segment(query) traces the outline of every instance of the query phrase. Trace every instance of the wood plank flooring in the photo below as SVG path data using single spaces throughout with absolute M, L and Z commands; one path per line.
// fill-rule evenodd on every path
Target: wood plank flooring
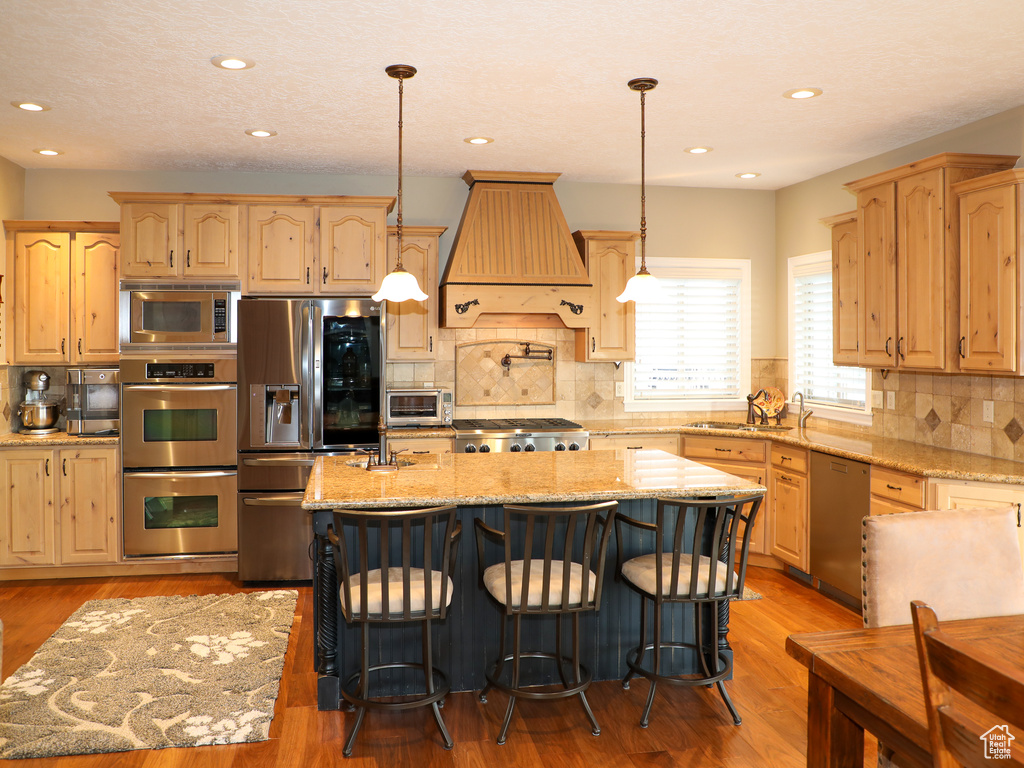
M 797 768 L 805 765 L 806 727 L 806 670 L 785 654 L 784 640 L 791 633 L 861 626 L 859 616 L 777 571 L 751 567 L 747 583 L 766 599 L 733 603 L 730 636 L 736 659 L 735 678 L 727 686 L 744 722 L 735 727 L 716 690 L 660 686 L 647 730 L 637 724 L 649 688 L 645 680 L 634 680 L 629 691 L 614 682 L 594 683 L 588 696 L 603 731 L 599 737 L 592 736 L 578 699 L 555 703 L 518 702 L 506 746 L 495 744 L 507 699 L 495 691 L 483 705 L 472 692 L 449 695 L 443 712 L 456 747 L 445 752 L 428 709 L 399 714 L 369 712 L 350 760 L 345 761 L 340 751 L 353 714 L 316 710 L 316 678 L 313 668 L 312 589 L 302 585 L 269 741 L 259 743 L 183 749 L 141 750 L 110 754 L 18 761 L 19 768 L 273 768 L 280 766 L 311 768 L 342 763 L 353 768 L 446 768 L 495 768 L 542 765 L 553 768 L 738 767 Z M 3 622 L 3 676 L 11 675 L 84 601 L 101 598 L 253 591 L 223 573 L 145 577 L 9 582 L 0 587 L 0 618 Z M 867 744 L 866 766 L 875 764 L 874 744 Z

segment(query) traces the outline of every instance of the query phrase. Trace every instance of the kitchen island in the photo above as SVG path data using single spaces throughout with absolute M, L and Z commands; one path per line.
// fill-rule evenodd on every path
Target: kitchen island
M 622 514 L 653 521 L 658 497 L 693 499 L 766 492 L 765 487 L 662 451 L 618 451 L 595 451 L 475 454 L 431 454 L 411 457 L 397 472 L 370 472 L 350 456 L 318 457 L 311 473 L 302 504 L 311 514 L 314 537 L 314 628 L 317 646 L 318 708 L 338 709 L 341 669 L 353 668 L 358 646 L 357 633 L 350 630 L 338 612 L 338 587 L 326 532 L 335 507 L 374 509 L 423 507 L 455 504 L 464 529 L 456 567 L 454 597 L 447 621 L 435 623 L 437 662 L 451 678 L 452 690 L 475 690 L 483 687 L 485 666 L 498 654 L 499 613 L 478 584 L 475 548 L 471 546 L 474 518 L 480 518 L 493 527 L 502 528 L 502 504 L 581 503 L 617 499 Z M 613 579 L 616 543 L 613 536 L 609 549 L 601 611 L 584 617 L 582 637 L 587 638 L 585 652 L 595 679 L 613 679 L 626 673 L 625 650 L 639 643 L 639 596 Z M 419 646 L 417 628 L 404 626 L 383 628 L 378 647 Z M 680 635 L 679 613 L 667 611 L 666 637 Z M 631 533 L 622 545 L 639 553 L 639 538 Z M 728 615 L 725 611 L 719 618 L 727 631 Z

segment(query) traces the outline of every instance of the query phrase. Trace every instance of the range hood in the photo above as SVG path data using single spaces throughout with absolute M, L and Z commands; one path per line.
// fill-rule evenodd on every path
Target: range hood
M 593 286 L 558 203 L 552 186 L 560 173 L 469 171 L 462 177 L 471 189 L 440 286 L 441 324 L 448 328 L 527 326 L 582 328 L 592 326 L 596 310 Z

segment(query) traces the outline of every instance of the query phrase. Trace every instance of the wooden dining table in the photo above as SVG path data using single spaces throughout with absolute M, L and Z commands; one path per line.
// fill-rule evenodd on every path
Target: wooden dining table
M 927 768 L 932 767 L 922 681 L 912 625 L 901 625 L 874 629 L 832 631 L 789 635 L 786 644 L 787 653 L 808 668 L 808 729 L 807 768 L 864 768 L 864 732 L 868 731 L 912 763 Z M 1024 669 L 1024 615 L 940 622 L 941 629 Z M 978 723 L 985 723 L 984 714 L 975 710 Z

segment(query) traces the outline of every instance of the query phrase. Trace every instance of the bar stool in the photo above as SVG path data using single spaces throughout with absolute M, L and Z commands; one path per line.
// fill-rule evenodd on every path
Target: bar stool
M 335 509 L 327 532 L 334 549 L 334 560 L 337 573 L 341 611 L 347 622 L 362 626 L 360 665 L 341 685 L 341 696 L 358 710 L 356 720 L 343 749 L 343 756 L 350 757 L 367 709 L 402 710 L 426 706 L 431 707 L 446 749 L 454 746 L 438 707 L 451 688 L 446 673 L 433 665 L 431 641 L 431 621 L 446 618 L 453 591 L 452 577 L 461 530 L 454 505 L 427 509 L 399 510 L 369 510 Z M 369 652 L 371 625 L 421 621 L 422 661 L 400 660 L 370 664 Z M 393 669 L 420 669 L 424 676 L 425 690 L 395 700 L 370 697 L 370 674 Z
M 732 658 L 720 635 L 719 614 L 732 600 L 742 596 L 749 545 L 749 533 L 752 529 L 763 497 L 758 495 L 719 500 L 694 502 L 675 499 L 658 499 L 655 523 L 639 521 L 624 515 L 616 516 L 617 575 L 641 596 L 640 645 L 627 653 L 626 659 L 629 670 L 621 683 L 627 690 L 632 676 L 643 676 L 651 682 L 640 725 L 647 728 L 658 682 L 688 686 L 716 685 L 737 726 L 742 722 L 723 684 L 732 669 Z M 665 604 L 693 604 L 693 642 L 662 641 L 662 612 Z M 701 671 L 690 673 L 671 673 L 663 667 L 663 654 L 684 649 L 696 654 Z M 649 540 L 653 532 L 653 552 L 625 560 L 624 525 L 642 531 L 640 538 Z M 647 642 L 648 600 L 653 605 L 653 641 Z M 646 651 L 652 651 L 653 665 L 645 666 Z
M 611 501 L 584 506 L 562 507 L 505 505 L 504 510 L 504 529 L 499 531 L 476 519 L 475 524 L 480 583 L 503 611 L 499 657 L 486 672 L 487 683 L 480 694 L 480 700 L 486 703 L 488 690 L 496 688 L 509 694 L 509 701 L 497 743 L 504 744 L 517 699 L 540 700 L 560 699 L 578 695 L 596 736 L 601 731 L 584 693 L 592 680 L 591 672 L 581 663 L 579 621 L 581 612 L 599 610 L 606 553 L 617 502 Z M 522 616 L 555 616 L 555 647 L 554 651 L 524 650 L 522 646 Z M 521 670 L 523 658 L 554 660 L 561 684 L 531 685 L 523 680 Z M 504 561 L 485 567 L 485 539 L 504 544 Z M 563 655 L 562 626 L 564 614 L 571 614 L 571 656 Z M 513 618 L 511 654 L 506 652 L 507 618 Z M 511 662 L 510 674 L 506 674 L 506 662 Z

